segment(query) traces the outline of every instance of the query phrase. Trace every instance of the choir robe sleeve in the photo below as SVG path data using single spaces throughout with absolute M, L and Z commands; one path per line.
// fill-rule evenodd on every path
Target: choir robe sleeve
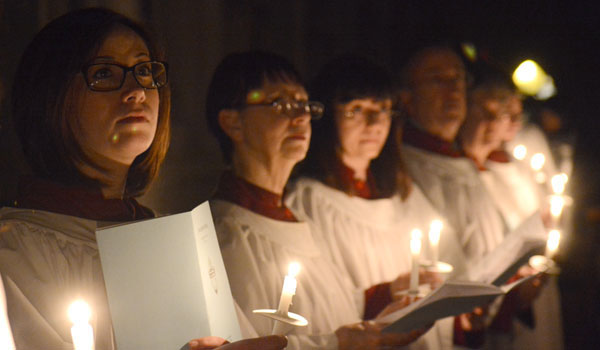
M 321 250 L 315 243 L 309 225 L 305 223 L 293 223 L 275 220 L 263 216 L 231 203 L 217 200 L 210 202 L 221 250 L 233 296 L 245 316 L 259 336 L 271 335 L 274 323 L 272 320 L 253 313 L 254 309 L 277 309 L 284 279 L 290 262 L 297 262 L 302 266 L 297 279 L 298 286 L 289 311 L 304 316 L 309 322 L 307 327 L 292 327 L 288 335 L 288 349 L 337 349 L 336 329 L 344 325 L 360 322 L 360 313 L 354 299 L 354 289 L 343 272 L 339 271 L 321 254 Z
M 74 300 L 83 298 L 94 311 L 90 322 L 95 332 L 95 350 L 111 350 L 115 347 L 99 255 L 94 237 L 96 222 L 47 212 L 8 208 L 1 208 L 0 213 L 0 272 L 5 291 L 10 325 L 17 349 L 73 349 L 70 331 L 72 325 L 67 316 L 68 307 Z

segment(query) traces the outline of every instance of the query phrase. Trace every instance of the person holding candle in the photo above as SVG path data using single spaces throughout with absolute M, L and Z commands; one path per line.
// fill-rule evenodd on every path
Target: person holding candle
M 216 69 L 207 94 L 207 116 L 209 127 L 218 140 L 224 157 L 230 168 L 224 173 L 211 203 L 211 207 L 233 296 L 260 336 L 272 333 L 275 322 L 252 312 L 257 309 L 274 309 L 281 303 L 282 285 L 290 263 L 295 261 L 301 265 L 294 296 L 289 311 L 299 314 L 308 320 L 308 326 L 293 328 L 288 335 L 288 349 L 366 349 L 404 345 L 413 341 L 424 332 L 419 329 L 408 334 L 381 334 L 381 325 L 371 322 L 361 322 L 364 302 L 363 290 L 357 295 L 346 274 L 332 264 L 319 246 L 309 223 L 300 222 L 282 201 L 283 192 L 293 167 L 305 157 L 311 136 L 311 119 L 321 117 L 322 104 L 310 101 L 298 74 L 291 64 L 279 55 L 262 52 L 233 53 L 224 58 Z M 402 301 L 397 301 L 390 308 L 403 306 Z
M 317 228 L 318 241 L 335 264 L 349 274 L 355 287 L 365 289 L 374 296 L 373 301 L 381 307 L 409 289 L 410 280 L 417 284 L 416 274 L 411 274 L 411 264 L 418 272 L 418 261 L 411 258 L 411 231 L 416 228 L 426 230 L 433 219 L 441 217 L 425 197 L 419 187 L 412 185 L 401 164 L 396 139 L 388 136 L 398 125 L 397 114 L 393 109 L 393 93 L 391 79 L 385 69 L 365 58 L 357 56 L 342 56 L 325 65 L 312 83 L 311 95 L 324 103 L 324 117 L 314 123 L 314 131 L 307 157 L 300 165 L 299 177 L 287 195 L 286 202 L 297 217 L 307 221 Z M 442 259 L 453 263 L 458 271 L 465 271 L 460 260 L 462 252 L 453 232 L 447 224 L 442 236 Z M 440 348 L 438 325 L 417 342 L 431 349 Z M 435 274 L 422 271 L 418 283 L 437 285 L 441 278 Z M 423 257 L 427 257 L 426 237 L 423 237 Z M 451 339 L 451 327 L 446 327 L 447 338 Z
M 465 153 L 478 167 L 480 176 L 488 192 L 504 217 L 509 229 L 515 229 L 523 221 L 540 209 L 539 195 L 537 191 L 537 185 L 528 174 L 523 174 L 515 163 L 502 148 L 506 135 L 511 133 L 510 126 L 514 92 L 500 77 L 486 76 L 470 90 L 467 116 L 459 132 L 458 138 Z M 555 334 L 560 334 L 558 303 L 556 285 L 551 283 L 550 288 L 542 288 L 548 276 L 537 275 L 508 294 L 495 317 L 491 327 L 494 342 L 500 342 L 500 348 L 507 346 L 504 342 L 511 342 L 510 346 L 516 348 L 554 348 L 562 342 Z M 532 268 L 524 265 L 512 280 L 537 273 Z M 524 322 L 512 322 L 515 317 Z M 544 297 L 538 300 L 542 292 Z M 548 329 L 558 330 L 553 332 Z
M 0 210 L 0 269 L 8 306 L 8 316 L 17 349 L 71 349 L 72 335 L 76 344 L 95 344 L 95 350 L 115 349 L 105 289 L 94 232 L 96 227 L 105 223 L 146 219 L 155 216 L 151 210 L 139 204 L 135 198 L 146 191 L 156 176 L 168 148 L 170 133 L 169 121 L 170 93 L 164 56 L 146 30 L 126 17 L 105 9 L 85 9 L 69 13 L 52 21 L 37 34 L 24 53 L 18 68 L 13 88 L 13 114 L 17 131 L 33 175 L 22 179 L 14 208 L 5 207 Z M 89 324 L 78 319 L 73 331 L 67 315 L 68 306 L 76 299 L 84 299 L 92 310 Z M 227 349 L 280 349 L 285 347 L 285 338 L 274 337 L 228 345 Z M 215 347 L 223 343 L 224 339 L 202 338 L 190 343 L 192 349 Z

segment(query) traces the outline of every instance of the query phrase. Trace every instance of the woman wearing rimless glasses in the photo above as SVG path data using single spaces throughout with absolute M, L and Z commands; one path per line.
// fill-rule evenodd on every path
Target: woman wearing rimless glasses
M 169 144 L 169 123 L 170 91 L 167 82 L 167 65 L 161 61 L 163 56 L 145 30 L 125 17 L 104 9 L 87 9 L 70 13 L 51 22 L 33 40 L 22 57 L 15 80 L 13 94 L 13 108 L 16 127 L 33 175 L 22 180 L 14 208 L 1 208 L 0 213 L 0 272 L 5 289 L 9 320 L 17 349 L 72 349 L 70 329 L 72 325 L 67 316 L 68 305 L 82 297 L 91 307 L 96 350 L 115 349 L 105 289 L 94 232 L 96 227 L 105 223 L 138 220 L 153 217 L 154 213 L 134 199 L 145 192 L 157 174 Z M 244 341 L 227 345 L 223 349 L 282 349 L 286 344 L 282 336 Z M 189 342 L 190 349 L 213 348 L 224 343 L 224 339 L 209 337 Z

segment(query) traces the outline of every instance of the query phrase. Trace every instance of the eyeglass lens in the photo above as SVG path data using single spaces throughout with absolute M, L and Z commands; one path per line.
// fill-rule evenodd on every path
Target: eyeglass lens
M 129 68 L 114 64 L 94 64 L 87 67 L 86 74 L 86 80 L 92 90 L 103 91 L 107 91 L 119 89 L 124 83 L 126 73 L 131 70 L 135 79 L 140 86 L 144 88 L 151 89 L 159 88 L 165 85 L 167 81 L 167 73 L 165 65 L 160 62 L 143 62 Z

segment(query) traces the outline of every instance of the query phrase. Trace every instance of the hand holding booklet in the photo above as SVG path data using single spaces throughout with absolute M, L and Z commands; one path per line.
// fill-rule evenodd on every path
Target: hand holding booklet
M 515 287 L 535 276 L 522 278 L 508 285 L 502 286 L 531 256 L 544 247 L 546 235 L 539 213 L 536 213 L 527 219 L 516 229 L 507 235 L 499 246 L 473 266 L 469 267 L 468 281 L 449 280 L 423 298 L 398 311 L 376 320 L 378 322 L 389 324 L 383 331 L 388 332 L 404 332 L 428 326 L 439 319 L 464 313 L 472 312 L 476 307 L 484 306 L 490 303 L 497 297 L 507 293 Z
M 415 302 L 402 309 L 375 320 L 378 323 L 390 324 L 384 328 L 384 332 L 397 333 L 402 333 L 427 326 L 440 319 L 465 313 L 472 312 L 475 308 L 489 304 L 497 297 L 507 293 L 515 287 L 534 276 L 530 276 L 521 279 L 511 284 L 500 287 L 479 282 L 457 281 L 447 281 L 422 299 Z
M 118 349 L 179 349 L 190 340 L 206 336 L 218 336 L 233 342 L 242 338 L 226 273 L 220 252 L 208 202 L 205 202 L 189 212 L 133 223 L 100 229 L 96 233 L 116 341 Z

